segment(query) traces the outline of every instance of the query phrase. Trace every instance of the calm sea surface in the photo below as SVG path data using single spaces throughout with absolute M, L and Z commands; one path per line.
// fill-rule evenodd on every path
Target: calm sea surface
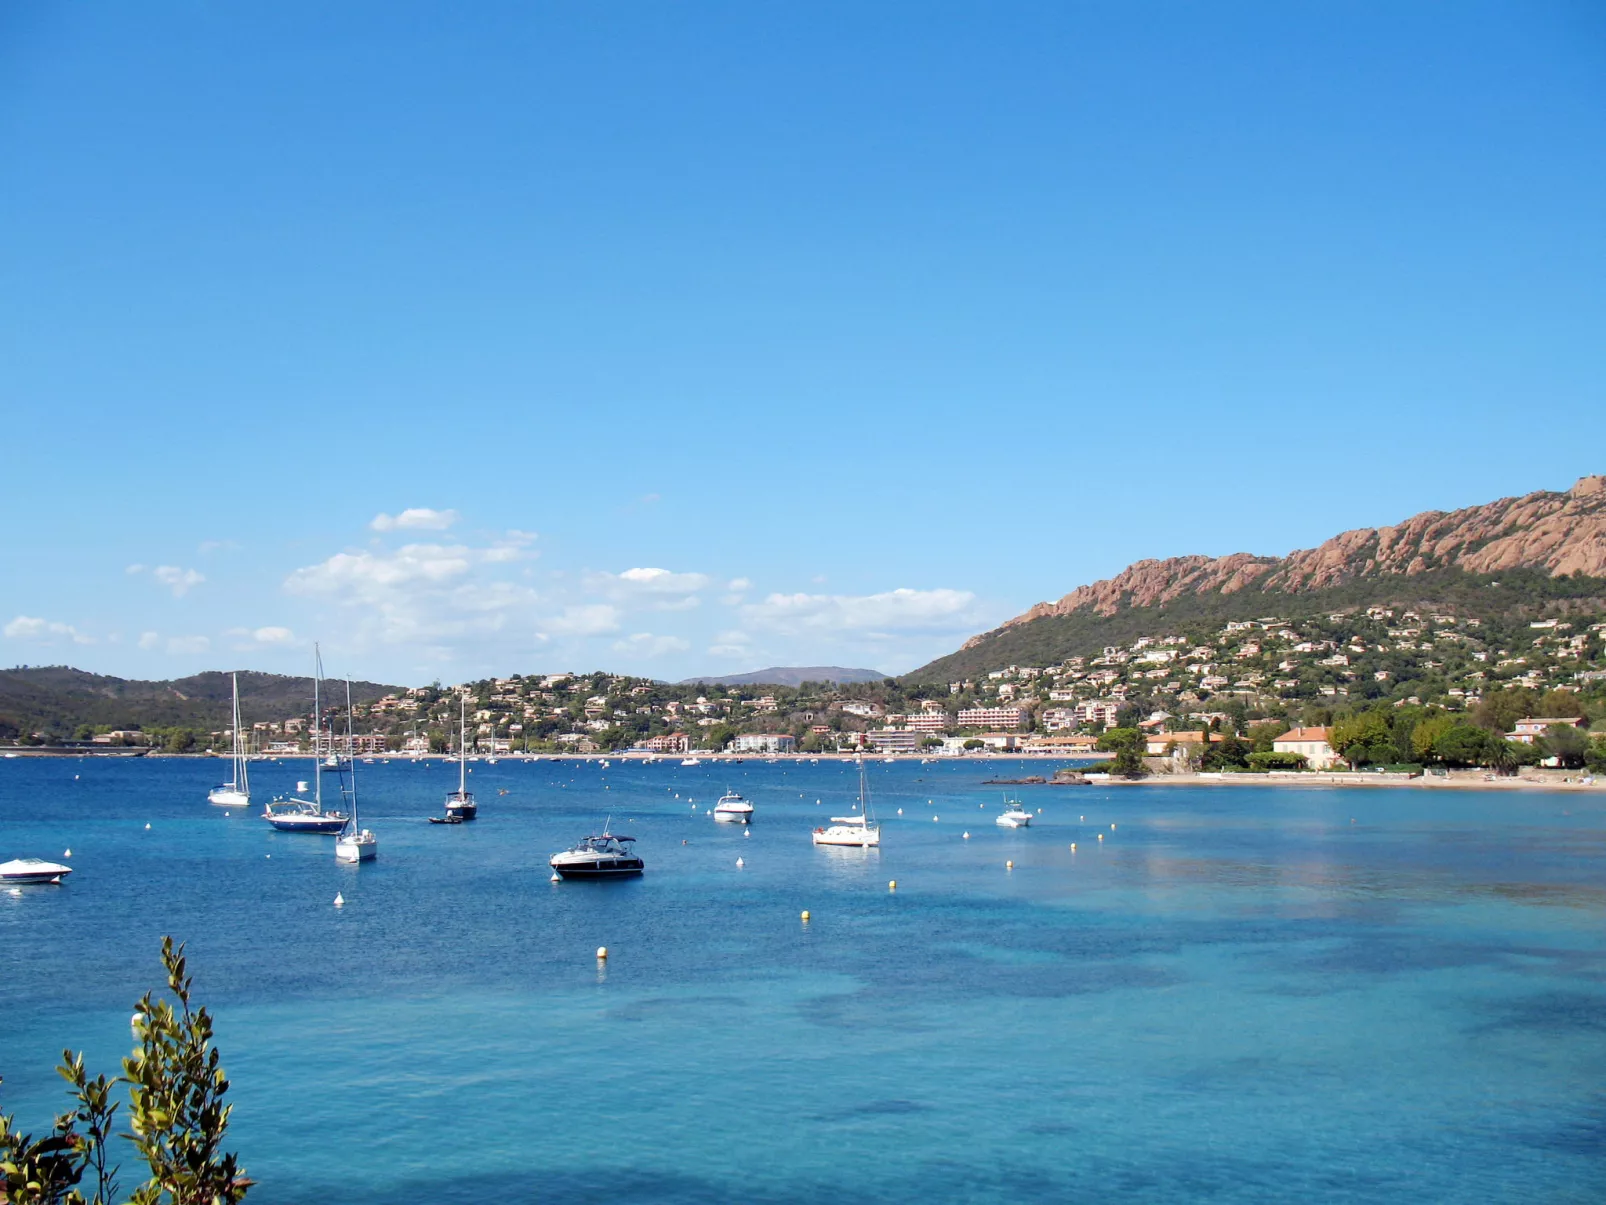
M 159 936 L 187 939 L 200 997 L 213 1011 L 237 1109 L 231 1135 L 265 1203 L 1011 1201 L 1598 1202 L 1606 1198 L 1606 806 L 1580 796 L 1287 788 L 1018 788 L 1038 819 L 1024 832 L 996 828 L 1001 790 L 980 783 L 1002 764 L 871 765 L 872 795 L 884 825 L 881 851 L 813 849 L 807 831 L 854 796 L 851 765 L 476 764 L 481 820 L 449 830 L 424 823 L 457 778 L 449 763 L 360 766 L 365 818 L 382 837 L 378 863 L 339 867 L 329 838 L 274 833 L 262 820 L 206 806 L 216 762 L 21 760 L 0 762 L 0 857 L 73 855 L 70 884 L 0 894 L 0 1104 L 37 1128 L 66 1100 L 50 1068 L 66 1045 L 109 1072 L 128 1046 L 131 1003 L 159 979 Z M 545 859 L 611 814 L 649 863 L 641 881 L 550 884 Z M 728 785 L 756 803 L 751 836 L 702 813 Z M 303 762 L 252 766 L 259 800 L 311 773 Z

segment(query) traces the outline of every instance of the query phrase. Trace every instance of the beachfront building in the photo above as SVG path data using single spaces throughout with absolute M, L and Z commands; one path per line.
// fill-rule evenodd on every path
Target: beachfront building
M 1174 752 L 1188 752 L 1195 753 L 1201 750 L 1204 744 L 1204 733 L 1199 730 L 1183 730 L 1179 731 L 1163 731 L 1147 734 L 1145 751 L 1148 756 L 1161 756 L 1174 747 Z M 1213 732 L 1208 735 L 1212 743 L 1222 742 L 1225 738 L 1221 733 Z
M 658 754 L 683 754 L 689 750 L 689 737 L 687 733 L 677 732 L 663 734 L 647 738 L 638 743 L 634 748 Z
M 918 750 L 920 741 L 925 734 L 911 729 L 903 728 L 883 728 L 866 733 L 869 742 L 877 751 L 887 753 L 912 753 Z
M 741 753 L 788 754 L 795 752 L 795 738 L 787 734 L 773 734 L 753 733 L 736 735 L 732 743 L 733 752 Z
M 1027 718 L 1026 709 L 1019 707 L 975 707 L 959 709 L 957 719 L 958 726 L 977 728 L 1019 728 Z
M 1102 698 L 1078 702 L 1073 710 L 1078 723 L 1085 724 L 1099 723 L 1107 727 L 1115 726 L 1118 713 L 1125 704 L 1119 700 L 1111 698 Z
M 1329 729 L 1325 727 L 1296 727 L 1273 741 L 1273 751 L 1280 753 L 1293 753 L 1305 757 L 1307 766 L 1312 770 L 1330 769 L 1339 760 L 1329 743 Z
M 1507 739 L 1517 742 L 1531 745 L 1551 727 L 1564 727 L 1587 728 L 1588 720 L 1584 717 L 1576 716 L 1561 718 L 1530 717 L 1518 720 L 1513 731 L 1507 734 Z
M 946 731 L 950 723 L 946 712 L 939 711 L 925 711 L 905 715 L 889 714 L 884 718 L 888 727 L 902 727 L 918 732 L 930 734 L 940 734 Z

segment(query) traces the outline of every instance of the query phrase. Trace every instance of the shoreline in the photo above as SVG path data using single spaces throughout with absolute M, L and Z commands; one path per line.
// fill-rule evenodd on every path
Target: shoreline
M 1583 771 L 1557 772 L 1555 777 L 1501 776 L 1486 777 L 1483 771 L 1469 771 L 1443 776 L 1340 772 L 1226 773 L 1153 774 L 1137 779 L 1114 778 L 1098 779 L 1099 785 L 1138 786 L 1194 786 L 1205 787 L 1231 785 L 1389 788 L 1496 791 L 1531 790 L 1573 792 L 1606 792 L 1606 780 L 1583 782 Z

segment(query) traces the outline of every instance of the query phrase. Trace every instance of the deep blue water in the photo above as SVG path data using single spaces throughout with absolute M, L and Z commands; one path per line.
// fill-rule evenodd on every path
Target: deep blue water
M 108 1073 L 128 1046 L 130 1005 L 159 978 L 159 935 L 182 937 L 236 1089 L 233 1140 L 266 1203 L 529 1200 L 694 1202 L 1085 1201 L 1596 1202 L 1606 1198 L 1606 806 L 1575 795 L 1292 788 L 1018 788 L 1039 819 L 1022 833 L 994 826 L 1002 792 L 980 782 L 1003 763 L 870 766 L 885 844 L 879 852 L 813 849 L 807 830 L 854 795 L 851 765 L 477 765 L 482 820 L 448 830 L 423 823 L 457 777 L 448 764 L 362 766 L 366 819 L 382 836 L 378 863 L 339 867 L 328 838 L 288 835 L 204 804 L 217 763 L 15 760 L 0 763 L 0 857 L 74 855 L 69 884 L 0 895 L 0 1105 L 37 1128 L 65 1101 L 51 1069 L 63 1045 L 83 1049 Z M 611 814 L 649 862 L 638 882 L 551 885 L 545 858 Z M 756 802 L 751 836 L 700 813 L 729 784 Z M 252 767 L 259 798 L 309 773 L 305 762 Z

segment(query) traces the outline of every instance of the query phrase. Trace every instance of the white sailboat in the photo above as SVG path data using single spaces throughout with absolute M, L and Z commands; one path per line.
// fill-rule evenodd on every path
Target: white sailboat
M 346 682 L 347 720 L 347 760 L 350 766 L 350 818 L 337 836 L 335 855 L 338 862 L 354 864 L 373 859 L 377 856 L 377 837 L 372 831 L 361 827 L 358 810 L 354 749 L 350 679 Z M 342 791 L 346 787 L 343 780 Z
M 321 653 L 315 643 L 313 739 L 314 795 L 312 800 L 296 797 L 277 797 L 266 806 L 263 817 L 279 831 L 338 834 L 346 827 L 347 815 L 338 811 L 325 811 L 322 800 L 323 760 L 317 755 L 322 733 L 321 691 L 322 672 Z M 298 789 L 305 790 L 304 782 Z
M 466 696 L 460 695 L 460 729 L 459 752 L 460 782 L 457 790 L 448 794 L 445 801 L 446 822 L 475 820 L 477 816 L 477 806 L 474 795 L 466 790 L 466 768 L 467 752 L 466 729 Z
M 880 831 L 871 814 L 864 769 L 861 761 L 858 812 L 854 815 L 843 817 L 832 817 L 830 825 L 813 829 L 812 839 L 815 845 L 846 846 L 866 848 L 880 846 Z
M 233 692 L 232 715 L 232 776 L 229 782 L 216 786 L 208 793 L 207 800 L 212 805 L 226 807 L 246 807 L 250 803 L 246 748 L 241 731 L 241 712 L 238 687 L 237 673 L 231 673 Z

